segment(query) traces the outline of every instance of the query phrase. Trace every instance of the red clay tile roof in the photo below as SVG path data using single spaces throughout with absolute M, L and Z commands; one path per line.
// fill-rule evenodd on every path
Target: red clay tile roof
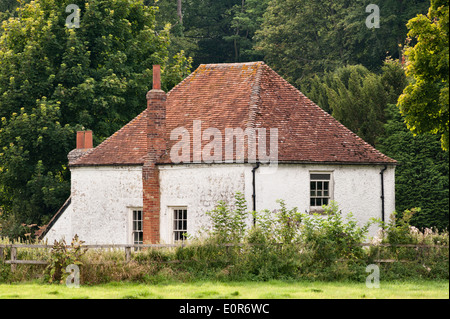
M 109 165 L 143 165 L 143 158 L 146 154 L 147 147 L 146 138 L 147 123 L 146 110 L 145 110 L 122 128 L 96 147 L 88 151 L 82 156 L 72 163 L 70 166 L 86 166 Z
M 350 131 L 262 62 L 251 63 L 216 64 L 202 65 L 167 94 L 166 121 L 169 142 L 168 151 L 159 163 L 171 163 L 169 151 L 177 141 L 170 141 L 169 137 L 172 130 L 179 127 L 184 127 L 189 131 L 191 138 L 191 152 L 192 154 L 193 120 L 201 120 L 202 131 L 210 127 L 219 129 L 225 140 L 225 128 L 266 128 L 268 132 L 270 128 L 278 128 L 278 162 L 358 163 L 363 164 L 395 164 L 396 161 L 384 155 Z M 126 165 L 143 164 L 146 151 L 146 110 L 104 142 L 75 162 L 72 166 L 87 165 Z M 211 141 L 202 141 L 203 146 Z M 225 154 L 224 147 L 222 151 L 224 158 Z

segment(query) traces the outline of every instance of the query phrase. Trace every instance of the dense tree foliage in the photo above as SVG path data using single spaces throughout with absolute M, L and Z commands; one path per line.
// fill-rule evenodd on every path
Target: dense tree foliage
M 436 227 L 440 230 L 448 229 L 449 223 L 449 153 L 441 150 L 439 137 L 430 134 L 414 135 L 407 128 L 395 105 L 389 104 L 387 110 L 389 120 L 385 126 L 385 133 L 380 138 L 380 150 L 387 155 L 395 158 L 399 163 L 396 169 L 396 208 L 399 213 L 415 207 L 421 207 L 420 212 L 416 212 L 409 223 L 418 227 Z
M 0 12 L 13 11 L 18 5 L 18 0 L 2 0 L 0 3 Z
M 418 42 L 414 45 L 409 45 L 405 52 L 407 59 L 407 75 L 411 77 L 411 82 L 400 97 L 398 104 L 409 128 L 416 134 L 431 133 L 440 135 L 443 149 L 448 150 L 449 144 L 449 0 L 432 0 L 430 8 L 427 15 L 421 15 L 408 21 L 409 36 Z
M 156 4 L 161 15 L 160 28 L 164 27 L 166 22 L 170 23 L 173 36 L 174 47 L 185 50 L 189 56 L 193 57 L 195 66 L 205 63 L 244 62 L 264 59 L 262 54 L 253 49 L 255 32 L 259 29 L 263 19 L 263 15 L 270 0 L 177 0 L 158 0 Z M 146 3 L 155 3 L 155 0 L 145 0 Z M 180 19 L 180 11 L 182 19 Z
M 66 167 L 67 159 L 67 154 L 73 147 L 73 141 L 75 134 L 74 128 L 67 124 L 63 125 L 59 122 L 61 115 L 61 109 L 45 100 L 37 101 L 36 106 L 27 112 L 24 107 L 17 113 L 13 113 L 9 119 L 2 118 L 0 133 L 0 178 L 0 201 L 4 219 L 14 220 L 18 223 L 11 223 L 12 229 L 5 228 L 3 234 L 16 236 L 17 227 L 13 224 L 24 223 L 29 224 L 41 222 L 43 217 L 47 217 L 56 210 L 70 193 L 69 173 Z
M 394 59 L 401 59 L 407 32 L 406 22 L 418 14 L 426 13 L 429 6 L 429 0 L 387 0 L 379 3 L 380 18 L 380 27 L 370 29 L 365 25 L 370 12 L 366 12 L 366 7 L 374 1 L 367 0 L 350 0 L 340 1 L 324 0 L 250 0 L 144 0 L 149 4 L 157 4 L 161 15 L 160 28 L 167 22 L 171 23 L 172 31 L 176 36 L 173 42 L 194 58 L 194 66 L 203 63 L 218 63 L 263 60 L 289 81 L 298 87 L 312 76 L 348 65 L 360 64 L 372 71 L 379 71 L 387 57 Z
M 19 4 L 20 3 L 16 0 L 3 0 L 1 1 L 0 2 L 0 23 L 8 18 L 13 15 L 16 8 Z M 2 29 L 0 27 L 0 34 L 2 33 Z
M 359 65 L 341 67 L 332 72 L 326 72 L 322 77 L 316 76 L 310 81 L 309 87 L 303 90 L 310 98 L 339 121 L 367 142 L 376 146 L 376 140 L 383 132 L 383 126 L 385 122 L 385 109 L 387 103 L 395 103 L 399 94 L 406 83 L 406 79 L 401 65 L 397 62 L 388 59 L 385 63 L 380 74 L 373 73 L 363 66 Z
M 17 221 L 27 223 L 40 223 L 53 214 L 69 194 L 69 178 L 66 166 L 68 151 L 74 147 L 76 127 L 92 129 L 97 143 L 111 135 L 146 107 L 145 95 L 151 86 L 151 70 L 153 64 L 162 64 L 163 89 L 170 89 L 189 73 L 190 61 L 180 52 L 174 57 L 169 56 L 170 37 L 167 29 L 155 31 L 156 23 L 156 8 L 142 5 L 141 0 L 38 0 L 20 6 L 15 16 L 3 21 L 0 43 L 0 186 L 1 193 L 0 202 L 3 218 L 14 214 Z M 65 12 L 68 4 L 76 4 L 80 10 L 80 27 L 70 28 L 67 20 L 71 11 Z
M 257 33 L 257 48 L 263 52 L 265 60 L 277 71 L 293 84 L 299 86 L 311 76 L 326 71 L 332 71 L 339 67 L 351 64 L 361 64 L 373 72 L 381 67 L 384 60 L 389 56 L 395 59 L 399 59 L 401 54 L 401 47 L 406 37 L 406 22 L 418 13 L 425 12 L 428 6 L 427 1 L 384 1 L 380 3 L 380 28 L 368 28 L 365 23 L 369 15 L 364 9 L 373 2 L 364 0 L 348 0 L 344 1 L 322 0 L 279 0 L 270 2 L 261 28 Z

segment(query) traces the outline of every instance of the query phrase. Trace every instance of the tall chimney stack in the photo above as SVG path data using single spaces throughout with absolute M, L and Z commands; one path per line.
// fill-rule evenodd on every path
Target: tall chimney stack
M 153 65 L 153 88 L 146 94 L 147 102 L 147 141 L 148 153 L 154 161 L 155 161 L 165 153 L 167 148 L 166 133 L 166 93 L 161 88 L 161 84 L 160 65 Z
M 153 85 L 152 89 L 155 90 L 161 90 L 161 80 L 160 69 L 160 65 L 154 65 L 153 68 Z
M 147 102 L 147 154 L 144 162 L 143 169 L 143 237 L 144 243 L 159 243 L 160 239 L 160 195 L 159 172 L 158 167 L 155 165 L 159 158 L 165 154 L 167 149 L 166 130 L 166 93 L 161 88 L 160 65 L 153 65 L 153 88 L 146 94 Z

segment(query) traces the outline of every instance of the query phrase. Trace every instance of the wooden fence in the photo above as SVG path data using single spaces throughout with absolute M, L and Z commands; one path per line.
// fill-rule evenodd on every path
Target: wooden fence
M 17 249 L 21 248 L 42 249 L 52 249 L 54 245 L 34 244 L 0 244 L 0 263 L 11 264 L 11 270 L 15 272 L 17 264 L 44 265 L 48 265 L 48 262 L 44 260 L 22 260 L 18 259 Z M 81 248 L 94 249 L 123 249 L 124 251 L 126 263 L 127 262 L 131 261 L 132 250 L 147 248 L 173 248 L 178 247 L 182 248 L 187 246 L 187 244 L 148 244 L 130 245 L 124 244 L 120 245 L 82 245 Z M 399 244 L 395 245 L 389 244 L 377 244 L 363 243 L 356 246 L 375 247 L 406 247 L 419 249 L 430 248 L 449 248 L 449 246 L 439 245 L 409 244 Z M 374 263 L 408 262 L 404 260 L 386 259 L 375 259 Z M 251 245 L 261 245 L 259 244 L 223 244 L 219 246 L 227 247 Z M 10 260 L 5 260 L 4 250 L 8 248 L 10 249 Z M 69 245 L 66 245 L 66 248 L 73 248 Z
M 46 265 L 49 263 L 44 260 L 23 260 L 17 259 L 17 248 L 46 249 L 51 249 L 55 246 L 51 245 L 39 244 L 0 244 L 0 263 L 3 262 L 7 264 L 11 264 L 11 270 L 15 272 L 17 264 L 25 264 Z M 122 244 L 124 245 L 117 244 L 119 245 L 82 245 L 81 248 L 94 249 L 123 249 L 125 254 L 125 259 L 128 263 L 131 259 L 131 253 L 133 249 L 152 248 L 157 248 L 184 247 L 186 244 L 148 244 L 130 245 Z M 4 250 L 10 247 L 10 260 L 4 260 Z M 73 246 L 67 245 L 65 247 L 70 249 Z

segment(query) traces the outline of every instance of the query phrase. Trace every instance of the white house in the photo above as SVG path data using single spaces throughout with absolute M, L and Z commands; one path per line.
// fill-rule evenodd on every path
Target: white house
M 297 207 L 304 212 L 320 211 L 322 205 L 334 200 L 344 213 L 352 212 L 358 222 L 363 223 L 373 217 L 387 220 L 395 208 L 395 161 L 381 153 L 365 142 L 316 105 L 262 62 L 202 65 L 167 94 L 160 89 L 159 66 L 154 68 L 153 89 L 147 93 L 147 109 L 98 146 L 92 149 L 92 131 L 77 132 L 77 148 L 68 154 L 71 173 L 71 196 L 40 235 L 50 241 L 63 238 L 69 240 L 76 234 L 88 244 L 172 243 L 181 239 L 183 233 L 196 234 L 202 226 L 208 226 L 209 220 L 205 213 L 214 208 L 218 200 L 233 201 L 236 191 L 243 193 L 251 210 L 278 209 L 277 199 L 283 199 L 289 207 Z

